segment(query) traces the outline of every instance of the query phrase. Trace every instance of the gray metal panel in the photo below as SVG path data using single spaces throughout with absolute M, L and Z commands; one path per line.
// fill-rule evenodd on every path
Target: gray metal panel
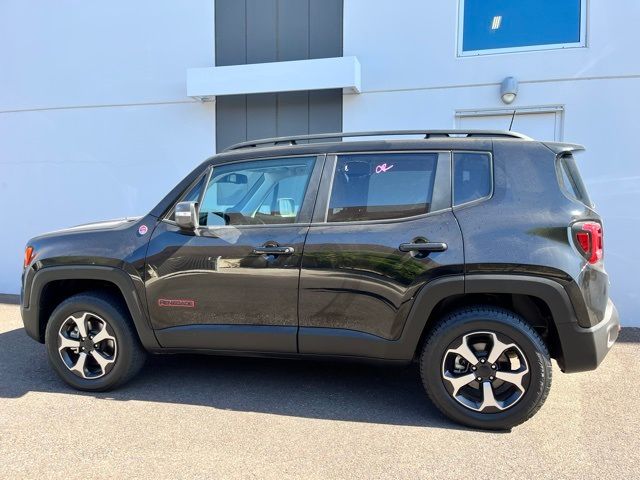
M 343 93 L 341 89 L 327 90 L 313 91 L 309 92 L 309 133 L 326 132 L 338 132 L 342 131 L 342 107 Z M 318 141 L 332 141 L 327 139 Z M 341 140 L 336 138 L 335 141 Z
M 217 66 L 342 56 L 342 30 L 343 0 L 216 0 L 216 62 Z M 216 99 L 216 135 L 218 152 L 239 141 L 277 136 L 342 131 L 342 90 L 329 90 L 309 92 L 293 92 L 229 97 L 221 96 Z
M 278 0 L 278 23 L 277 27 L 278 43 L 278 61 L 287 61 L 309 59 L 309 0 Z
M 215 37 L 216 65 L 220 66 L 246 64 L 246 2 L 243 0 L 215 0 Z
M 278 60 L 277 47 L 277 0 L 247 0 L 246 35 L 246 64 L 257 63 L 274 62 Z
M 297 132 L 293 134 L 303 134 L 308 133 L 309 123 L 309 92 L 305 91 L 299 92 L 290 92 L 278 94 L 277 111 L 277 125 L 278 135 L 281 136 L 283 132 Z
M 343 0 L 215 0 L 216 65 L 220 66 L 275 61 L 285 61 L 315 58 L 337 57 L 342 55 L 343 27 Z
M 247 130 L 246 134 L 247 138 L 263 138 L 266 136 L 277 135 L 277 115 L 276 117 L 277 98 L 277 94 L 259 94 L 255 95 L 247 95 Z
M 310 0 L 310 27 L 309 58 L 325 58 L 338 57 L 343 55 L 343 0 Z
M 235 96 L 221 96 L 216 98 L 216 146 L 218 151 L 234 143 L 246 140 L 247 136 L 246 126 L 247 122 L 246 95 L 237 95 Z

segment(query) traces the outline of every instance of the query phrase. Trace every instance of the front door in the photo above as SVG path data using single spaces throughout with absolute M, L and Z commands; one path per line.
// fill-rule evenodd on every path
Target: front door
M 158 224 L 150 241 L 147 259 L 147 300 L 152 323 L 162 347 L 250 351 L 296 352 L 298 285 L 303 246 L 308 229 L 323 159 L 312 156 L 255 160 L 216 166 L 182 198 L 192 200 L 199 199 L 200 227 L 193 231 L 183 231 L 169 217 Z
M 463 253 L 461 231 L 451 210 L 451 156 L 449 152 L 347 154 L 328 157 L 312 225 L 308 234 L 304 252 L 300 286 L 300 312 L 299 349 L 301 353 L 370 356 L 379 355 L 368 346 L 394 343 L 401 334 L 415 295 L 426 283 L 441 276 L 461 274 L 463 270 Z

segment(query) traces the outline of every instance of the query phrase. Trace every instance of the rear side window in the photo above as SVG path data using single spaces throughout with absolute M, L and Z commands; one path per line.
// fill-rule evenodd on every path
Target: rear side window
M 454 180 L 453 185 L 454 205 L 458 205 L 489 197 L 491 195 L 492 187 L 491 159 L 489 154 L 485 153 L 459 152 L 454 154 Z
M 338 156 L 327 217 L 328 222 L 379 220 L 408 217 L 427 213 L 433 210 L 432 201 L 438 161 L 438 153 L 377 154 L 347 155 Z
M 567 195 L 583 203 L 588 206 L 592 205 L 585 186 L 583 182 L 575 161 L 572 155 L 565 155 L 557 159 L 557 172 L 560 185 Z

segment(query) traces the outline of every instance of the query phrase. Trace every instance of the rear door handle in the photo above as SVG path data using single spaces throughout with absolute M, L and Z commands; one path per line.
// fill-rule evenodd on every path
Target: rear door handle
M 260 246 L 262 247 L 257 247 L 253 249 L 252 253 L 256 255 L 292 255 L 295 251 L 294 247 L 288 246 Z
M 399 250 L 403 252 L 442 252 L 447 250 L 447 244 L 442 242 L 422 242 L 420 243 L 403 243 L 399 245 Z

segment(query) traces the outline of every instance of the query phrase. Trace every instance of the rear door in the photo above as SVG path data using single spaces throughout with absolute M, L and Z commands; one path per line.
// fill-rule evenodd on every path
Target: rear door
M 306 240 L 301 269 L 298 346 L 301 353 L 362 355 L 362 351 L 350 351 L 350 342 L 335 342 L 335 338 L 345 334 L 394 341 L 400 336 L 414 297 L 421 287 L 437 277 L 463 273 L 463 256 L 461 232 L 451 210 L 451 152 L 385 152 L 378 153 L 329 155 L 327 159 L 312 224 Z

